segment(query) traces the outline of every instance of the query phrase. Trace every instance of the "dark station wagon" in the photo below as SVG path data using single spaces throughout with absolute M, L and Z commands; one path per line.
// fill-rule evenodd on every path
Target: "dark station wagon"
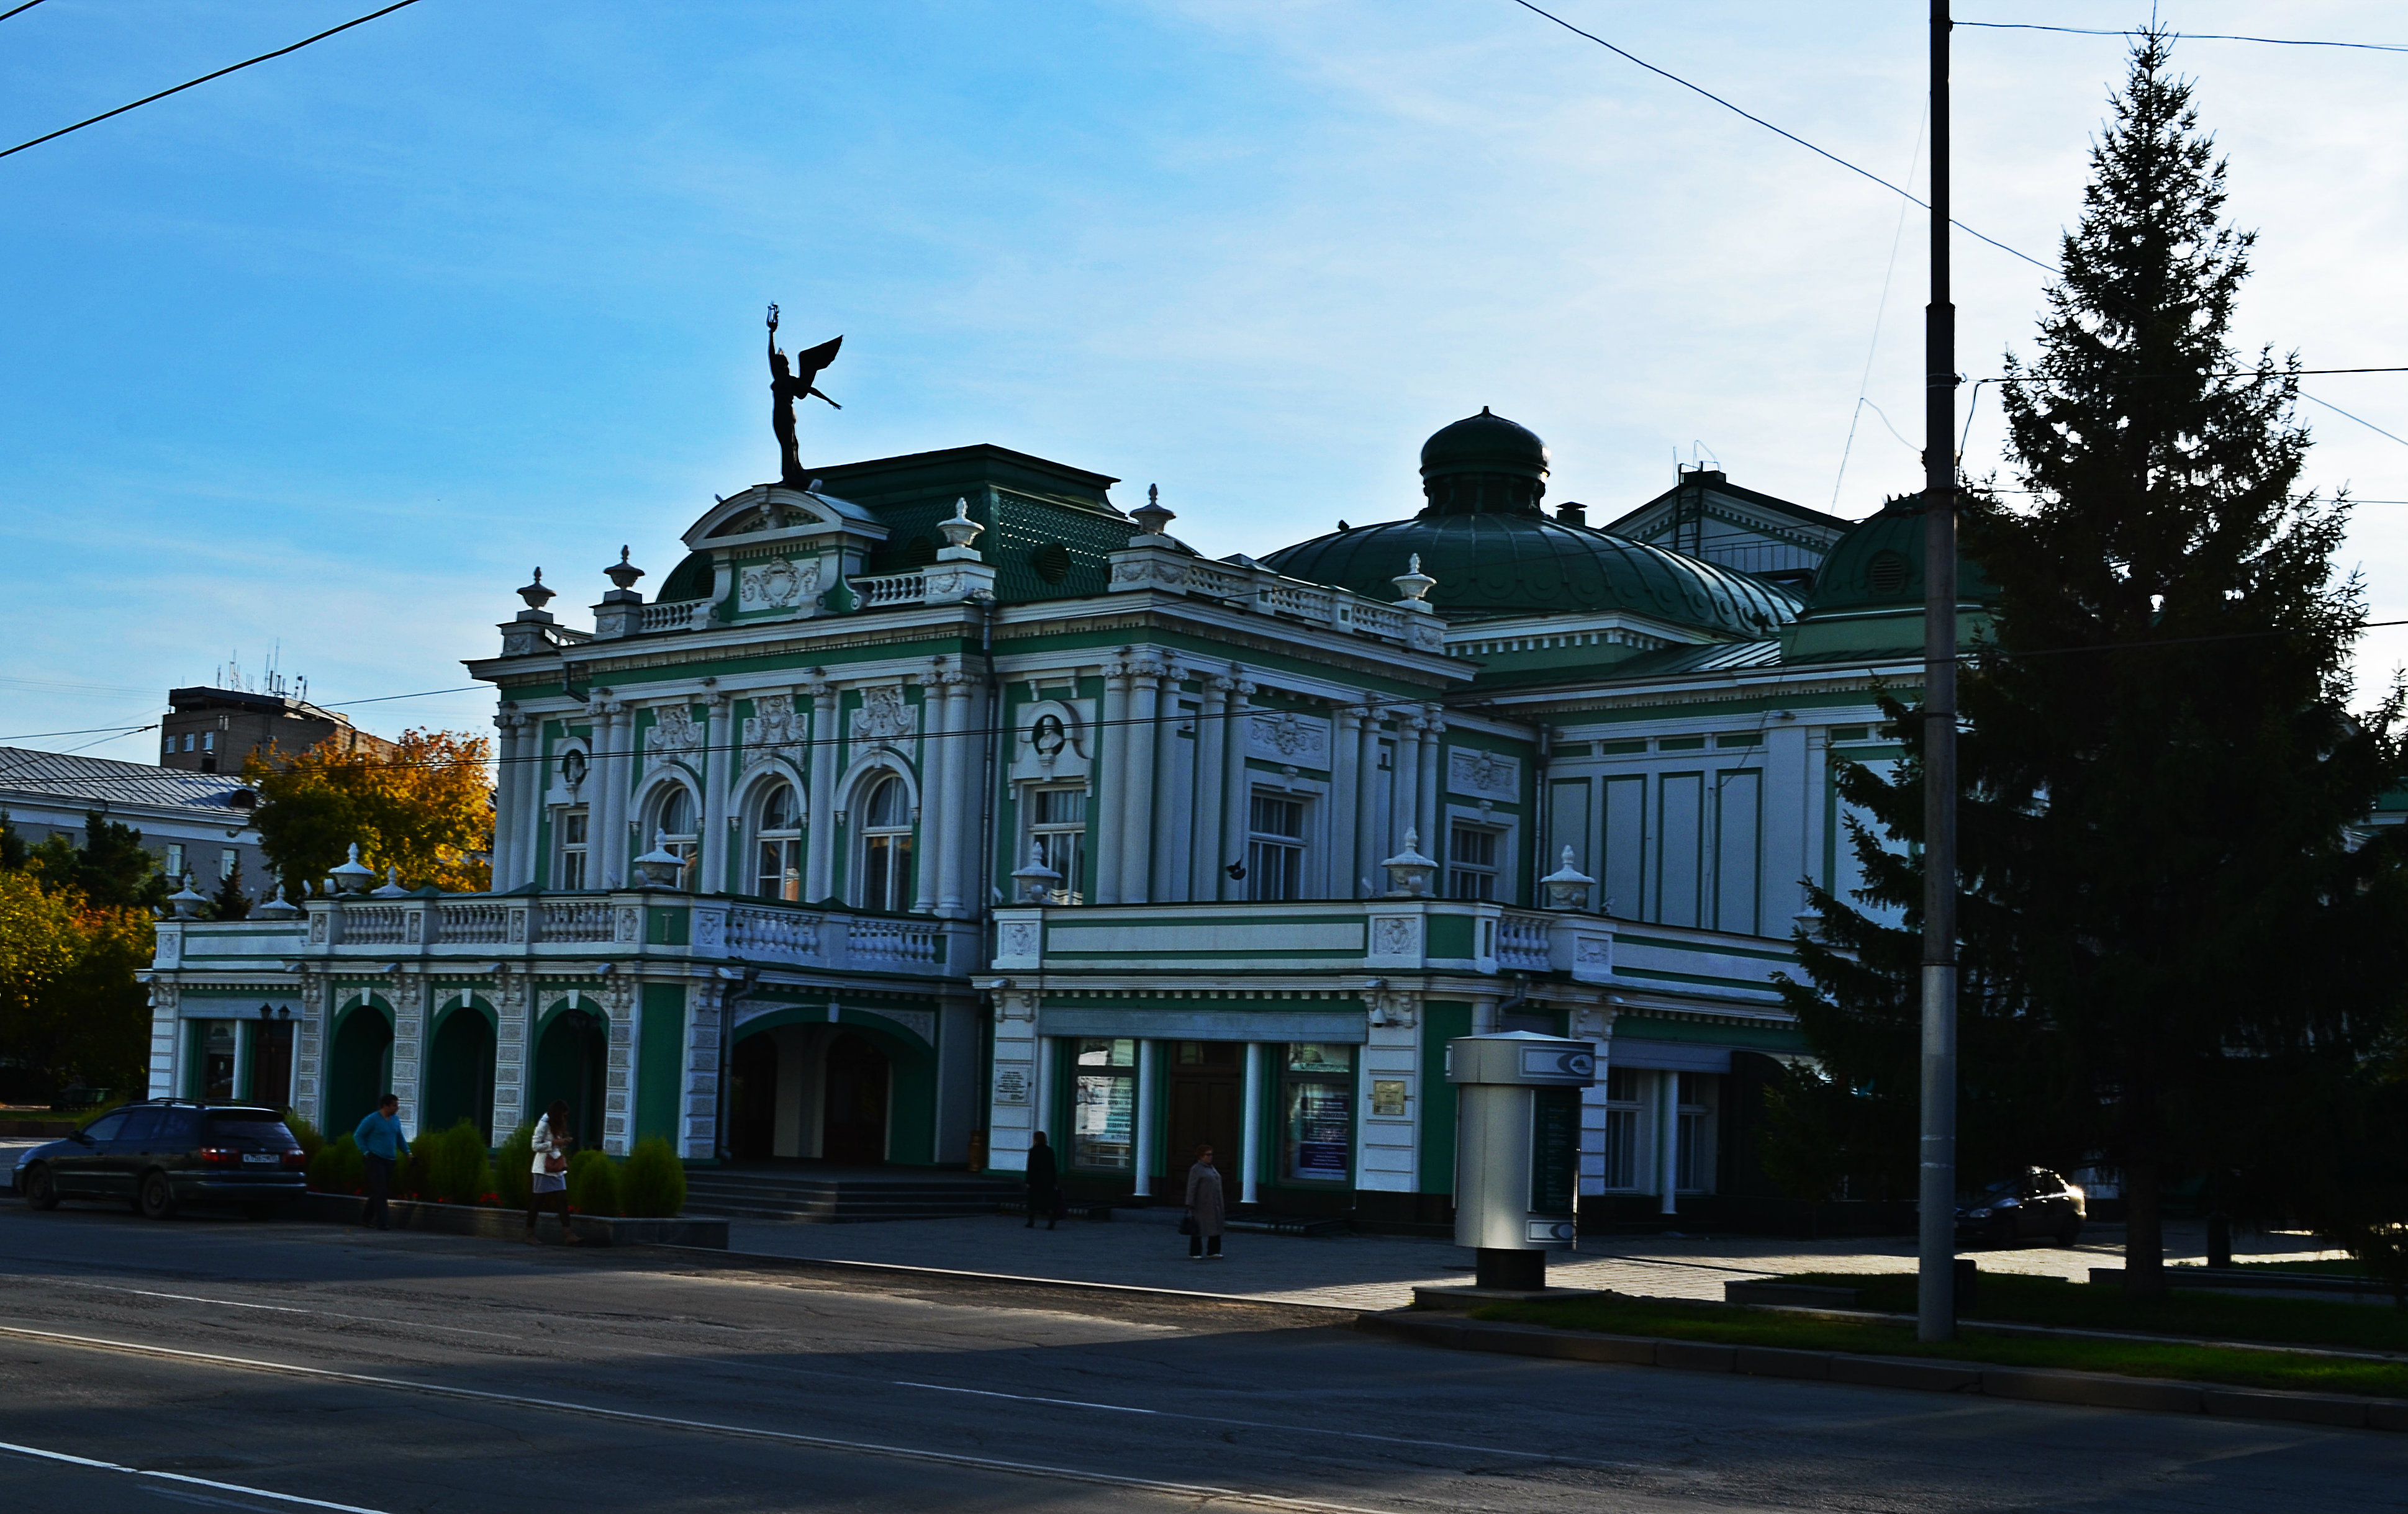
M 62 1200 L 100 1200 L 130 1205 L 147 1217 L 166 1220 L 184 1203 L 234 1205 L 254 1219 L 267 1219 L 306 1190 L 306 1156 L 278 1111 L 251 1106 L 214 1105 L 186 1100 L 159 1100 L 111 1109 L 64 1138 L 31 1149 L 18 1156 L 12 1185 L 34 1210 L 54 1209 Z

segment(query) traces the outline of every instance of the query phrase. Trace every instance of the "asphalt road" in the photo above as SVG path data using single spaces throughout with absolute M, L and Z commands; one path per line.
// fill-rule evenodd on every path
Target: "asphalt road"
M 1140 1510 L 1211 1507 L 1422 1510 L 2351 1510 L 2408 1508 L 2408 1438 L 1444 1352 L 1366 1336 L 1291 1307 L 1149 1301 L 1008 1286 L 841 1281 L 681 1259 L 189 1216 L 164 1224 L 93 1208 L 36 1214 L 0 1201 L 0 1486 L 7 1508 L 485 1510 Z

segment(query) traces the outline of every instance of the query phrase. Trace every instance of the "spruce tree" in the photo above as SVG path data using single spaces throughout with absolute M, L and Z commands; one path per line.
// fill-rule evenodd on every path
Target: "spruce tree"
M 2347 660 L 2365 612 L 2359 583 L 2334 571 L 2347 505 L 2299 490 L 2309 437 L 2294 419 L 2298 360 L 2235 356 L 2229 329 L 2255 236 L 2223 221 L 2227 170 L 2170 61 L 2169 36 L 2138 39 L 2044 311 L 2031 364 L 2009 356 L 2002 392 L 2015 489 L 1968 501 L 1963 542 L 1995 588 L 1993 630 L 1971 653 L 1961 683 L 1960 919 L 1964 969 L 1960 1173 L 1971 1181 L 2025 1163 L 2097 1162 L 2120 1177 L 2128 1219 L 2127 1289 L 2160 1291 L 2167 1191 L 2195 1181 L 2273 1195 L 2315 1155 L 2298 1139 L 2394 1033 L 2402 1001 L 2402 850 L 2358 829 L 2401 774 L 2397 694 L 2371 715 L 2350 716 Z M 1912 1163 L 1917 864 L 1862 834 L 1868 901 L 1905 912 L 1901 932 L 1824 895 L 1825 938 L 1801 945 L 1813 985 L 1789 991 L 1828 1076 L 1795 1086 L 1782 1113 L 1788 1128 L 1846 1144 L 1864 1166 Z M 1919 721 L 1894 705 L 1893 729 L 1911 755 L 1890 780 L 1856 769 L 1842 785 L 1892 839 L 1914 843 L 1920 829 Z

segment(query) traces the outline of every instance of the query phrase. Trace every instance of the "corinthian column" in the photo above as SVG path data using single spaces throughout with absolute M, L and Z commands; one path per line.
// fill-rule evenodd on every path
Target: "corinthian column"
M 498 780 L 495 787 L 494 836 L 491 850 L 492 892 L 502 893 L 523 881 L 518 876 L 519 823 L 523 807 L 521 770 L 523 721 L 507 703 L 493 721 L 498 733 L 496 746 Z
M 1234 666 L 1224 725 L 1226 733 L 1222 780 L 1220 897 L 1239 901 L 1248 896 L 1246 880 L 1229 878 L 1226 864 L 1245 862 L 1251 791 L 1246 764 L 1247 748 L 1247 700 L 1257 688 Z
M 1340 707 L 1333 711 L 1333 736 L 1330 758 L 1332 782 L 1329 803 L 1326 897 L 1349 900 L 1357 894 L 1355 873 L 1356 795 L 1361 785 L 1358 733 L 1362 716 L 1357 707 Z
M 976 784 L 976 692 L 969 674 L 955 669 L 943 684 L 946 707 L 945 752 L 941 765 L 947 794 L 947 821 L 939 843 L 943 857 L 939 882 L 939 912 L 958 917 L 974 903 L 967 875 L 968 861 L 976 850 L 970 832 L 980 812 Z
M 1121 811 L 1120 884 L 1123 903 L 1142 903 L 1150 901 L 1157 728 L 1158 692 L 1163 669 L 1160 664 L 1148 656 L 1133 669 L 1130 680 L 1127 735 L 1123 762 L 1125 775 Z
M 1368 704 L 1357 710 L 1359 750 L 1356 765 L 1358 787 L 1354 798 L 1355 818 L 1354 832 L 1354 875 L 1349 886 L 1350 897 L 1364 887 L 1364 881 L 1379 878 L 1379 863 L 1387 853 L 1379 850 L 1382 841 L 1378 788 L 1381 711 L 1376 705 Z
M 1442 737 L 1446 728 L 1440 706 L 1426 706 L 1422 713 L 1424 729 L 1417 785 L 1416 825 L 1422 838 L 1424 855 L 1436 857 L 1441 854 L 1435 849 L 1444 844 L 1445 838 L 1437 836 L 1442 790 L 1440 768 Z
M 1224 675 L 1201 679 L 1201 699 L 1197 717 L 1192 793 L 1195 808 L 1188 899 L 1209 902 L 1219 897 L 1220 858 L 1223 781 L 1227 733 L 1224 714 L 1235 682 Z
M 1128 744 L 1127 726 L 1131 665 L 1125 650 L 1105 665 L 1105 688 L 1095 770 L 1103 779 L 1091 803 L 1090 844 L 1096 856 L 1096 904 L 1121 903 L 1122 878 L 1119 811 L 1123 808 L 1123 790 L 1130 780 L 1125 757 Z
M 1418 783 L 1424 722 L 1417 710 L 1409 707 L 1396 711 L 1398 733 L 1393 765 L 1389 835 L 1382 838 L 1383 845 L 1401 851 L 1406 831 L 1418 828 Z M 1426 849 L 1429 838 L 1420 837 Z
M 735 850 L 730 840 L 726 821 L 737 761 L 732 726 L 732 702 L 725 692 L 713 688 L 706 695 L 708 711 L 704 769 L 704 793 L 696 869 L 691 887 L 698 893 L 728 893 L 730 866 Z
M 934 660 L 930 672 L 923 677 L 922 730 L 919 750 L 919 787 L 921 805 L 918 828 L 919 850 L 914 869 L 914 911 L 932 913 L 938 905 L 939 875 L 944 864 L 945 842 L 953 804 L 944 783 L 948 742 L 944 722 L 947 713 L 944 688 L 945 671 L 942 659 Z
M 809 735 L 806 807 L 807 821 L 805 902 L 815 903 L 827 897 L 832 891 L 834 831 L 832 815 L 834 790 L 839 768 L 837 737 L 838 692 L 825 678 L 814 678 L 803 686 L 812 710 Z

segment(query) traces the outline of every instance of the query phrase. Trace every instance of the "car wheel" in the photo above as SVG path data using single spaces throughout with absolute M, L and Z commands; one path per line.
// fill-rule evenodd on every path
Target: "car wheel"
M 2055 1237 L 2058 1245 L 2063 1248 L 2071 1248 L 2076 1244 L 2084 1229 L 2083 1221 L 2078 1219 L 2071 1219 L 2064 1222 L 2057 1231 Z
M 47 1164 L 36 1164 L 28 1169 L 24 1178 L 24 1195 L 29 1208 L 40 1211 L 53 1210 L 58 1207 L 59 1197 L 52 1174 Z
M 155 1220 L 170 1219 L 176 1209 L 176 1201 L 172 1186 L 165 1173 L 153 1171 L 144 1178 L 140 1186 L 138 1199 L 140 1211 L 145 1217 Z

